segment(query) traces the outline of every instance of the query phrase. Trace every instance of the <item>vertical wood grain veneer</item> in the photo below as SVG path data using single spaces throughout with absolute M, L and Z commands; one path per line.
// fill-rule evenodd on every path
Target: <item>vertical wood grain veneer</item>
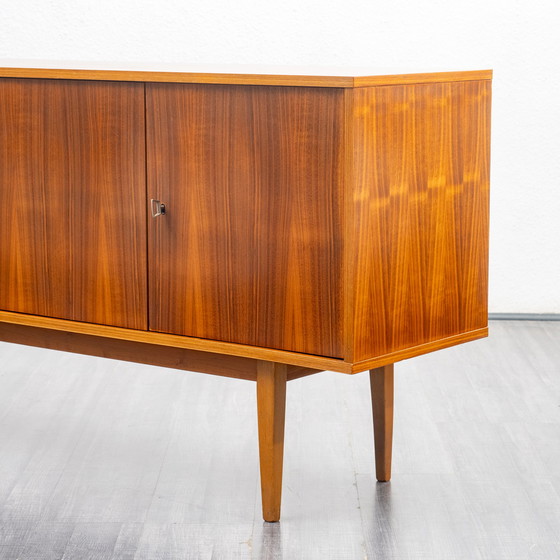
M 287 365 L 272 362 L 261 361 L 257 362 L 257 401 L 261 484 L 263 517 L 265 521 L 274 522 L 280 520 L 284 439 L 285 412 L 287 377 Z
M 20 79 L 0 79 L 0 309 L 59 318 L 139 329 L 147 329 L 145 220 L 144 84 Z
M 372 403 L 374 434 L 374 440 L 376 471 L 376 479 L 381 482 L 389 481 L 391 477 L 393 424 L 394 380 L 394 366 L 391 364 L 386 366 L 370 370 L 370 383 Z
M 151 330 L 333 357 L 342 357 L 342 279 L 340 271 L 342 264 L 342 96 L 340 90 L 314 88 L 147 84 L 148 186 L 151 196 L 167 203 L 167 215 L 149 221 L 150 265 L 150 326 Z
M 352 270 L 353 281 L 351 301 L 353 350 L 352 361 L 356 362 L 487 326 L 489 149 L 490 131 L 490 80 L 465 82 L 357 88 L 348 93 L 347 119 L 350 127 L 347 142 L 353 155 L 351 208 L 346 214 L 353 224 L 347 267 Z

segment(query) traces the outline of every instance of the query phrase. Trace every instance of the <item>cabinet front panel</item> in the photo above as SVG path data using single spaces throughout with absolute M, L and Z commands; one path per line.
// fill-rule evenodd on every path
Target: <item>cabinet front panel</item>
M 343 99 L 341 90 L 314 88 L 147 84 L 148 189 L 151 197 L 166 203 L 167 214 L 149 220 L 149 321 L 151 330 L 341 358 L 341 225 L 342 127 Z
M 0 309 L 87 322 L 141 329 L 147 329 L 145 208 L 144 84 L 131 84 L 29 79 L 0 79 Z

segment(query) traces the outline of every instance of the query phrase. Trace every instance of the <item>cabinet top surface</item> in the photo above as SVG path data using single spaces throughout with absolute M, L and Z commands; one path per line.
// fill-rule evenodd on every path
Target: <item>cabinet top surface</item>
M 64 61 L 20 60 L 0 60 L 0 77 L 9 78 L 31 78 L 153 82 L 262 85 L 352 88 L 358 87 L 479 80 L 488 80 L 492 78 L 492 70 L 421 71 L 417 69 L 391 68 L 335 68 L 331 67 L 234 65 L 175 64 L 153 63 L 109 63 Z

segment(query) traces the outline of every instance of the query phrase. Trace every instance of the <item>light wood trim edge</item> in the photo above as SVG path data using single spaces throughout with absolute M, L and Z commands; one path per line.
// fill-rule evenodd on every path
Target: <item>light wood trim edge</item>
M 0 311 L 0 322 L 39 327 L 49 329 L 131 341 L 149 343 L 164 346 L 189 349 L 220 354 L 245 357 L 321 370 L 326 370 L 350 373 L 353 365 L 339 359 L 303 354 L 280 350 L 195 338 L 149 331 L 144 331 L 94 324 L 2 311 Z
M 247 380 L 256 382 L 258 360 L 243 357 L 211 353 L 195 350 L 157 345 L 69 332 L 17 324 L 0 322 L 0 341 L 11 343 L 116 360 L 145 364 L 152 366 L 209 374 L 223 377 Z M 287 379 L 291 380 L 318 373 L 322 370 L 287 365 Z
M 356 245 L 354 207 L 355 174 L 354 169 L 354 91 L 348 90 L 343 90 L 344 130 L 343 146 L 344 156 L 344 172 L 342 177 L 343 185 L 343 229 L 344 233 L 343 244 L 343 355 L 346 362 L 353 362 L 354 356 L 354 341 L 355 317 L 354 313 L 355 297 L 354 285 L 355 281 L 355 275 L 354 258 Z
M 353 87 L 354 77 L 338 76 L 275 75 L 259 74 L 198 73 L 112 70 L 17 68 L 0 68 L 0 77 L 21 78 L 64 79 L 145 82 L 238 85 L 302 86 L 313 87 Z
M 54 330 L 159 345 L 256 359 L 293 365 L 320 371 L 333 371 L 352 374 L 383 366 L 437 350 L 488 336 L 488 327 L 481 328 L 394 352 L 352 364 L 338 359 L 296 353 L 278 350 L 200 339 L 147 331 L 142 331 L 36 316 L 0 311 L 0 322 L 37 327 Z
M 427 73 L 399 74 L 383 76 L 366 76 L 353 78 L 353 87 L 365 87 L 391 85 L 406 85 L 428 83 L 455 82 L 487 80 L 491 80 L 493 76 L 493 70 L 474 70 L 472 71 L 442 72 Z
M 84 355 L 186 371 L 202 373 L 231 378 L 256 381 L 256 368 L 257 360 L 236 356 L 216 354 L 195 350 L 156 345 L 147 343 L 101 337 L 85 334 L 0 322 L 0 341 Z M 287 366 L 289 372 L 301 370 L 296 366 Z
M 434 341 L 429 342 L 373 358 L 365 360 L 352 364 L 351 373 L 358 373 L 369 369 L 373 369 L 387 365 L 410 358 L 463 343 L 483 338 L 488 336 L 488 327 L 476 329 Z
M 354 77 L 350 76 L 271 75 L 265 74 L 198 73 L 133 70 L 62 69 L 58 68 L 29 68 L 1 67 L 0 78 L 31 78 L 145 82 L 182 83 L 214 84 L 286 86 L 329 87 L 344 88 L 443 82 L 455 81 L 488 80 L 492 79 L 492 70 L 479 70 L 367 76 Z

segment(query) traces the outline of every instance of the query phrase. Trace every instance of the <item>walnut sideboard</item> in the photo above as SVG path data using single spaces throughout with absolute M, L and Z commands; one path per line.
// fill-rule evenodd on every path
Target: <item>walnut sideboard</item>
M 325 370 L 350 374 L 370 370 L 377 480 L 390 480 L 394 362 L 487 336 L 488 219 L 491 71 L 352 75 L 291 72 L 212 72 L 181 68 L 48 68 L 0 67 L 0 340 L 256 381 L 263 517 L 276 522 L 280 516 L 286 382 Z

